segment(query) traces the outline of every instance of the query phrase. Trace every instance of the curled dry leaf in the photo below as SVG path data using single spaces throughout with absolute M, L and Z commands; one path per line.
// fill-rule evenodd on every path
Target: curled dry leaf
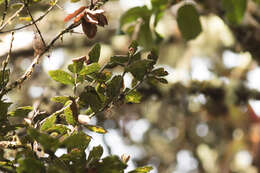
M 82 21 L 81 22 L 81 23 L 83 31 L 88 38 L 93 39 L 97 32 L 97 25 L 104 27 L 104 26 L 109 24 L 108 23 L 106 16 L 104 14 L 104 10 L 100 9 L 96 10 L 92 10 L 88 9 L 84 6 L 82 7 L 81 7 L 73 13 L 68 15 L 64 20 L 66 22 L 70 20 L 75 17 L 74 22 L 75 23 Z
M 87 58 L 86 56 L 80 56 L 82 57 L 73 58 L 72 61 L 75 62 L 84 62 L 88 59 Z

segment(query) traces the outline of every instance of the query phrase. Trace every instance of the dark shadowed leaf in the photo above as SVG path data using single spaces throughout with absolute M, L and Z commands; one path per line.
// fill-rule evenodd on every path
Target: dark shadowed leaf
M 40 161 L 35 159 L 31 157 L 27 157 L 29 158 L 21 158 L 18 160 L 19 166 L 16 171 L 18 172 L 16 173 L 38 173 L 45 172 L 45 169 L 42 161 L 41 163 Z
M 91 87 L 92 86 L 89 86 L 85 87 L 85 88 L 84 92 L 81 93 L 80 98 L 81 101 L 88 104 L 94 112 L 98 112 L 102 107 L 102 101 L 96 91 L 95 88 Z
M 134 77 L 139 80 L 142 80 L 147 72 L 148 69 L 151 68 L 153 61 L 149 60 L 138 60 L 140 61 L 136 61 L 129 65 L 126 69 L 129 73 L 130 71 Z
M 190 4 L 186 4 L 184 5 L 178 9 L 177 18 L 177 23 L 182 35 L 186 40 L 190 40 L 195 38 L 199 35 L 202 30 L 202 27 L 199 19 L 199 15 L 194 5 Z
M 123 170 L 128 166 L 122 162 L 118 156 L 109 156 L 107 157 L 103 159 L 102 158 L 102 162 L 100 162 L 97 168 L 98 172 L 107 173 L 119 173 L 123 172 Z
M 16 109 L 16 110 L 9 113 L 10 116 L 25 117 L 27 117 L 29 112 L 30 112 L 34 109 L 30 106 L 26 106 L 24 107 L 20 107 Z
M 90 152 L 88 156 L 87 163 L 89 164 L 94 163 L 100 159 L 103 153 L 103 149 L 102 146 L 98 145 L 100 146 L 97 146 L 93 147 L 93 148 Z
M 74 148 L 77 148 L 81 150 L 85 150 L 88 146 L 91 139 L 91 137 L 82 132 L 78 132 L 80 133 L 74 134 L 68 137 L 64 140 L 62 144 L 64 145 L 70 150 Z
M 89 53 L 89 58 L 90 62 L 98 62 L 99 60 L 101 48 L 101 46 L 98 42 L 98 44 L 95 44 L 95 45 L 91 50 Z

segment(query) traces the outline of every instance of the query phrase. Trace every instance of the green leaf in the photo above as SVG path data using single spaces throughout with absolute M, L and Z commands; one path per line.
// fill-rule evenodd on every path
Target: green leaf
M 95 89 L 96 88 L 90 87 L 92 86 L 89 86 L 85 87 L 84 93 L 83 91 L 80 96 L 80 100 L 84 103 L 88 104 L 94 112 L 98 112 L 102 107 L 102 105 L 103 105 L 101 100 Z
M 29 157 L 25 157 L 27 158 L 20 158 L 18 161 L 19 165 L 16 170 L 17 172 L 18 173 L 38 173 L 45 172 L 45 168 L 42 162 L 33 158 Z
M 93 148 L 90 152 L 88 156 L 87 163 L 89 164 L 97 162 L 101 157 L 103 153 L 103 149 L 102 146 L 98 145 L 100 146 L 93 147 Z
M 40 130 L 42 131 L 46 131 L 47 130 L 53 126 L 56 120 L 57 116 L 57 114 L 52 114 L 52 115 L 45 119 L 42 125 L 41 126 Z
M 104 173 L 119 173 L 123 172 L 123 170 L 128 166 L 122 162 L 118 156 L 109 156 L 103 159 L 102 160 L 97 167 L 97 172 Z
M 151 73 L 156 76 L 167 76 L 168 74 L 168 72 L 163 69 L 165 68 L 159 68 L 154 70 L 151 72 Z
M 80 1 L 81 0 L 69 0 L 73 3 Z
M 139 92 L 135 91 L 132 91 L 126 95 L 125 98 L 126 102 L 135 103 L 140 103 L 142 97 Z
M 81 150 L 85 150 L 88 146 L 91 139 L 91 137 L 82 132 L 78 132 L 80 133 L 74 134 L 68 137 L 64 140 L 62 144 L 66 146 L 68 149 L 69 150 L 76 148 L 80 149 Z
M 139 45 L 137 41 L 135 40 L 133 40 L 128 48 L 130 52 L 130 50 L 132 50 L 131 53 L 133 56 L 135 54 L 137 50 Z
M 202 29 L 202 27 L 199 19 L 199 15 L 194 5 L 190 4 L 186 4 L 184 5 L 178 9 L 177 16 L 177 20 L 178 26 L 180 30 L 182 35 L 186 40 L 190 40 L 195 38 L 201 33 Z
M 72 73 L 76 73 L 79 74 L 79 73 L 83 67 L 84 63 L 85 62 L 79 61 L 75 62 L 74 61 L 72 65 L 71 63 L 68 67 L 68 70 L 72 72 Z
M 168 81 L 166 79 L 162 78 L 156 78 L 156 81 L 157 79 L 160 83 L 167 84 L 168 84 Z
M 114 55 L 116 56 L 112 56 L 110 59 L 111 64 L 112 63 L 116 63 L 117 64 L 122 65 L 127 62 L 128 62 L 129 59 L 128 56 L 122 55 Z
M 96 44 L 95 45 L 91 50 L 89 53 L 89 59 L 91 63 L 94 62 L 98 62 L 99 60 L 101 48 L 101 45 L 98 43 Z
M 71 75 L 66 72 L 62 70 L 52 70 L 54 71 L 49 71 L 49 74 L 52 79 L 58 82 L 66 85 L 67 84 L 74 84 L 74 79 Z
M 152 170 L 154 169 L 150 166 L 146 166 L 145 167 L 141 167 L 134 169 L 136 170 L 134 170 L 127 173 L 147 173 L 151 171 Z
M 59 139 L 56 139 L 52 137 L 47 134 L 38 132 L 36 129 L 30 128 L 27 131 L 28 135 L 33 139 L 40 143 L 43 147 L 46 153 L 47 151 L 47 154 L 50 150 L 52 153 L 56 151 L 60 144 L 58 140 Z
M 110 101 L 115 97 L 119 95 L 120 93 L 120 89 L 121 89 L 123 85 L 122 86 L 123 82 L 123 79 L 121 75 L 116 75 L 118 76 L 114 76 L 107 84 L 107 95 Z
M 49 133 L 54 132 L 60 133 L 58 134 L 63 134 L 67 133 L 67 131 L 71 130 L 65 126 L 67 125 L 59 124 L 55 124 L 57 125 L 54 125 L 51 127 L 47 129 L 48 134 Z
M 151 0 L 152 7 L 155 9 L 164 10 L 166 8 L 168 1 L 169 0 Z
M 84 125 L 84 128 L 85 126 L 88 130 L 98 133 L 103 134 L 108 133 L 106 132 L 108 131 L 103 128 L 99 126 L 91 125 Z
M 152 64 L 152 61 L 150 60 L 140 60 L 136 61 L 129 65 L 126 69 L 129 73 L 130 71 L 134 77 L 140 81 L 143 80 L 144 77 L 147 72 L 148 69 L 151 68 Z
M 241 23 L 243 19 L 246 10 L 247 4 L 247 0 L 222 0 L 222 5 L 224 9 L 226 12 L 226 16 L 227 18 L 230 23 L 236 25 Z
M 9 113 L 10 116 L 25 117 L 27 117 L 28 113 L 32 111 L 34 109 L 30 106 L 26 106 L 24 107 L 20 107 L 16 109 L 16 110 Z
M 67 123 L 72 125 L 76 125 L 76 121 L 78 121 L 74 119 L 73 112 L 71 109 L 70 105 L 69 107 L 67 107 L 64 111 L 65 118 Z M 73 101 L 69 101 L 64 105 L 67 106 L 73 103 L 71 102 Z
M 150 28 L 150 24 L 149 20 L 145 21 L 141 24 L 141 25 L 140 29 L 138 33 L 137 39 L 138 43 L 142 46 L 147 50 L 148 50 L 154 47 L 155 45 L 155 41 L 154 41 L 152 32 Z
M 81 75 L 88 75 L 99 71 L 100 69 L 100 65 L 97 63 L 93 63 L 87 66 L 84 66 L 80 72 L 78 73 Z
M 66 102 L 70 100 L 71 99 L 67 96 L 54 96 L 56 97 L 52 97 L 51 100 L 52 101 L 59 103 L 65 104 Z
M 144 6 L 142 7 L 135 7 L 130 9 L 123 14 L 120 19 L 120 28 L 124 25 L 131 22 L 137 22 L 135 21 L 139 18 L 142 18 L 146 20 L 148 20 L 149 19 L 151 15 L 151 11 L 146 7 L 148 6 Z

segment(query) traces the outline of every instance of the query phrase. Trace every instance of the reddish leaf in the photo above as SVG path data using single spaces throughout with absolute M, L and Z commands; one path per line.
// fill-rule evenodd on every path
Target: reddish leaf
M 83 13 L 81 14 L 77 17 L 74 19 L 74 23 L 76 23 L 82 19 L 82 18 L 87 14 Z
M 66 22 L 67 22 L 73 18 L 74 17 L 75 17 L 86 9 L 86 6 L 83 6 L 73 12 L 72 14 L 67 15 L 65 19 L 63 20 Z

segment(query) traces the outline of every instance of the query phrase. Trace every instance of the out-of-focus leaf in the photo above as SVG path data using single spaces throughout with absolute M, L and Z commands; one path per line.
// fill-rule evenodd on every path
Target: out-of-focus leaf
M 68 96 L 54 96 L 56 97 L 52 97 L 51 100 L 52 101 L 59 103 L 65 104 L 66 102 L 70 100 Z
M 45 119 L 42 125 L 41 126 L 40 130 L 42 131 L 46 131 L 47 130 L 53 126 L 56 120 L 57 116 L 57 114 L 52 114 L 52 115 Z
M 68 107 L 64 110 L 65 118 L 68 124 L 75 125 L 77 120 L 76 121 L 73 115 L 73 111 L 72 111 L 70 106 Z M 70 104 L 71 106 L 72 102 L 73 101 L 69 101 L 64 105 L 66 106 Z
M 84 103 L 87 103 L 91 108 L 94 112 L 98 112 L 102 107 L 102 102 L 99 96 L 94 88 L 90 86 L 86 86 L 88 87 L 85 87 L 84 93 L 83 91 L 80 96 L 80 100 Z
M 49 71 L 49 74 L 52 79 L 58 82 L 66 85 L 67 84 L 74 84 L 74 80 L 72 76 L 66 72 L 62 70 L 52 70 L 54 71 Z
M 178 26 L 180 30 L 182 35 L 186 40 L 190 40 L 195 38 L 201 33 L 202 29 L 202 27 L 199 19 L 199 15 L 194 5 L 190 4 L 185 4 L 178 9 L 177 16 L 177 20 Z
M 4 78 L 3 75 L 3 70 L 0 71 L 0 85 L 4 84 L 2 85 L 4 86 L 1 86 L 2 89 L 5 85 L 6 87 L 7 82 L 8 84 L 10 73 L 10 69 L 6 69 L 4 73 Z
M 129 60 L 128 56 L 122 55 L 115 55 L 117 56 L 113 56 L 110 58 L 110 62 L 113 63 L 119 64 L 122 65 L 127 62 L 128 62 L 128 58 Z
M 73 3 L 80 1 L 81 0 L 69 0 Z
M 152 64 L 152 61 L 150 60 L 138 60 L 140 61 L 136 61 L 129 65 L 126 69 L 129 73 L 130 71 L 134 77 L 139 80 L 142 80 L 147 72 L 148 69 L 151 68 Z
M 0 120 L 4 119 L 7 117 L 8 107 L 13 103 L 4 102 L 0 100 Z
M 127 173 L 147 173 L 151 171 L 152 170 L 154 169 L 150 166 L 146 166 L 145 167 L 141 167 L 134 169 L 136 170 L 134 170 Z
M 96 172 L 109 173 L 119 173 L 123 172 L 123 170 L 128 166 L 122 162 L 118 156 L 109 156 L 107 157 L 103 159 L 102 158 L 102 162 L 100 162 L 97 168 L 98 171 Z
M 76 148 L 80 149 L 81 150 L 85 150 L 88 146 L 91 139 L 91 137 L 82 132 L 78 132 L 80 133 L 74 134 L 68 137 L 64 140 L 62 144 L 66 146 L 68 149 L 69 150 Z
M 19 166 L 16 171 L 18 172 L 16 173 L 38 173 L 45 172 L 45 168 L 42 161 L 41 163 L 40 161 L 35 159 L 31 157 L 27 157 L 25 158 L 21 158 L 18 160 Z
M 88 164 L 93 163 L 94 163 L 100 159 L 103 153 L 103 149 L 102 146 L 99 145 L 99 146 L 92 147 L 94 148 L 90 151 L 87 161 Z
M 130 54 L 134 55 L 135 54 L 137 50 L 139 45 L 137 41 L 135 40 L 133 40 L 128 48 L 130 52 Z
M 89 60 L 91 63 L 94 62 L 98 62 L 99 60 L 101 48 L 101 45 L 98 43 L 96 44 L 95 45 L 91 50 L 89 53 Z
M 142 18 L 146 20 L 148 20 L 150 18 L 151 12 L 147 7 L 148 6 L 145 6 L 141 7 L 135 7 L 130 9 L 123 14 L 120 19 L 120 27 L 121 27 L 125 24 L 132 22 L 135 22 L 138 18 Z
M 27 117 L 28 113 L 32 111 L 34 109 L 30 106 L 26 106 L 24 107 L 20 107 L 16 109 L 16 110 L 9 113 L 10 116 L 25 117 Z
M 28 17 L 19 17 L 20 22 L 21 21 L 25 21 L 30 22 L 32 20 L 31 17 L 27 16 Z
M 135 103 L 140 103 L 142 97 L 139 92 L 135 91 L 132 91 L 126 95 L 125 98 L 126 102 Z
M 91 125 L 84 125 L 85 127 L 91 131 L 98 133 L 104 134 L 108 131 L 103 128 L 99 126 Z
M 87 66 L 84 66 L 80 72 L 78 73 L 81 75 L 88 75 L 99 71 L 100 69 L 100 65 L 97 63 L 93 63 Z
M 146 21 L 142 24 L 141 25 L 137 38 L 138 43 L 146 49 L 148 50 L 154 47 L 155 46 L 154 43 L 155 43 L 154 41 L 152 32 L 150 28 L 150 23 L 148 19 L 147 21 Z
M 155 9 L 164 10 L 165 9 L 168 2 L 168 0 L 151 0 L 152 7 Z
M 27 131 L 29 136 L 33 139 L 40 143 L 43 147 L 46 153 L 47 152 L 48 154 L 48 151 L 55 152 L 57 148 L 58 148 L 60 144 L 58 140 L 59 139 L 56 139 L 52 137 L 47 134 L 38 132 L 36 129 L 30 128 Z
M 228 20 L 231 24 L 235 24 L 236 25 L 241 23 L 243 19 L 245 11 L 246 11 L 247 4 L 247 0 L 222 0 L 222 5 L 226 12 L 226 16 Z

